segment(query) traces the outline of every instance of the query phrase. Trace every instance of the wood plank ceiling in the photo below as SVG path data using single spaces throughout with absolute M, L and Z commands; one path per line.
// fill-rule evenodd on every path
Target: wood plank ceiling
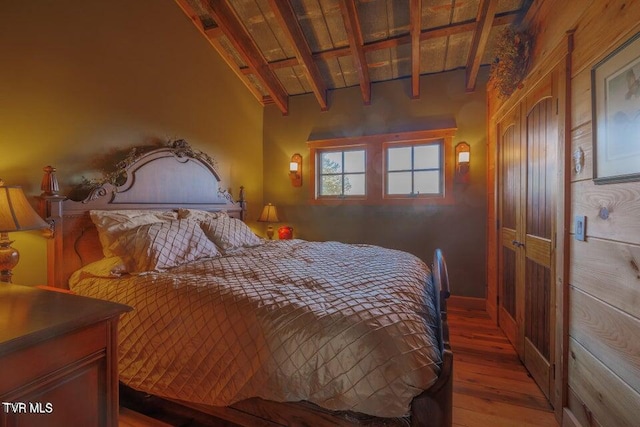
M 262 105 L 275 104 L 284 114 L 288 114 L 288 97 L 294 95 L 313 93 L 322 111 L 329 109 L 327 91 L 359 85 L 364 104 L 371 103 L 371 83 L 410 77 L 412 98 L 420 97 L 420 76 L 462 68 L 467 70 L 466 89 L 473 92 L 480 66 L 490 64 L 494 58 L 492 51 L 500 31 L 520 19 L 529 7 L 531 0 L 174 0 Z

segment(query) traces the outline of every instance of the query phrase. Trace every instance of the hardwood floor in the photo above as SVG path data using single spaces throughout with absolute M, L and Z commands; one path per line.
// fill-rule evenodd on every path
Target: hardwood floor
M 450 307 L 448 311 L 451 344 L 454 355 L 454 368 L 453 425 L 468 427 L 514 427 L 527 426 L 558 427 L 550 405 L 520 361 L 514 349 L 500 329 L 496 327 L 485 312 L 459 309 Z
M 119 427 L 172 427 L 172 425 L 165 422 L 154 419 L 129 409 L 124 407 L 120 407 Z
M 525 369 L 505 336 L 493 323 L 485 312 L 474 310 L 466 310 L 449 307 L 450 337 L 454 355 L 454 372 L 453 425 L 459 427 L 522 427 L 526 426 L 557 427 L 552 408 Z M 120 427 L 198 427 L 203 425 L 187 420 L 155 420 L 123 407 L 120 413 Z

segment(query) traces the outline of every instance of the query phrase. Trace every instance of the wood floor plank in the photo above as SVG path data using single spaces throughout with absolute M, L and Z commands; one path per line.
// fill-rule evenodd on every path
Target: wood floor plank
M 453 419 L 454 424 L 466 427 L 553 427 L 558 425 L 553 418 L 550 420 L 546 420 L 539 418 L 520 419 L 520 417 L 510 417 L 508 414 L 504 415 L 498 415 L 459 408 L 454 408 Z
M 515 381 L 519 381 L 523 383 L 531 383 L 531 377 L 524 367 L 515 365 L 515 363 L 511 369 L 506 369 L 504 365 L 495 364 L 494 366 L 488 365 L 482 365 L 461 359 L 456 359 L 456 370 L 466 371 L 484 375 L 491 378 L 497 376 L 510 379 Z
M 525 422 L 531 423 L 534 419 L 536 423 L 540 421 L 554 425 L 555 421 L 553 412 L 542 411 L 534 409 L 521 407 L 505 403 L 494 401 L 489 402 L 485 399 L 476 396 L 466 395 L 458 393 L 454 393 L 454 414 L 458 408 L 487 414 L 509 419 L 518 423 Z
M 545 408 L 548 406 L 546 399 L 532 398 L 533 396 L 537 397 L 539 389 L 537 385 L 530 381 L 519 381 L 508 378 L 508 375 L 502 375 L 502 373 L 498 372 L 491 376 L 480 373 L 462 370 L 457 366 L 454 375 L 454 384 L 463 386 L 468 388 L 475 387 L 479 390 L 486 390 L 487 393 L 508 395 L 513 396 L 523 396 L 525 400 L 538 403 L 540 407 Z
M 515 351 L 502 332 L 485 313 L 472 313 L 468 311 L 450 310 L 448 314 L 450 322 L 450 335 L 452 348 L 454 355 L 454 372 L 453 425 L 461 427 L 504 427 L 527 426 L 555 427 L 559 426 L 549 403 L 521 363 Z
M 166 423 L 149 417 L 124 407 L 120 407 L 119 427 L 172 427 L 171 424 Z

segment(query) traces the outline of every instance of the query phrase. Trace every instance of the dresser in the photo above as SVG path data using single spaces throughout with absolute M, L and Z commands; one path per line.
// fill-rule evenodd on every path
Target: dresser
M 130 310 L 127 306 L 85 297 L 12 284 L 0 283 L 0 427 L 19 426 L 103 426 L 116 427 L 118 422 L 117 323 L 120 315 Z

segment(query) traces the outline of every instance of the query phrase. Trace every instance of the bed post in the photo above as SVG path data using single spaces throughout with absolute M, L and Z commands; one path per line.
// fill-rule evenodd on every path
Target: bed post
M 443 355 L 443 361 L 441 373 L 436 382 L 424 393 L 418 396 L 412 401 L 411 410 L 411 427 L 417 427 L 429 426 L 438 427 L 452 427 L 452 419 L 453 401 L 452 397 L 453 389 L 453 355 L 448 344 Z
M 442 365 L 439 377 L 431 387 L 413 400 L 411 408 L 411 427 L 427 426 L 448 427 L 452 426 L 453 390 L 453 355 L 450 344 L 449 335 L 449 329 L 447 317 L 447 300 L 450 295 L 450 291 L 447 268 L 444 256 L 440 249 L 435 249 L 432 270 L 432 279 L 434 288 L 434 298 L 436 305 L 436 309 L 440 315 L 438 324 L 440 331 L 438 338 L 442 357 Z
M 240 190 L 239 194 L 238 203 L 241 209 L 240 214 L 240 218 L 244 223 L 246 219 L 246 211 L 247 209 L 245 197 L 245 190 L 244 186 L 240 186 Z
M 40 214 L 50 225 L 50 232 L 48 236 L 47 249 L 47 285 L 54 287 L 64 287 L 61 277 L 56 277 L 56 273 L 63 271 L 61 265 L 55 265 L 63 262 L 63 257 L 57 255 L 62 253 L 63 238 L 62 240 L 62 202 L 67 198 L 59 194 L 59 184 L 55 173 L 57 168 L 50 166 L 43 167 L 44 174 L 41 184 L 41 191 L 39 207 Z

